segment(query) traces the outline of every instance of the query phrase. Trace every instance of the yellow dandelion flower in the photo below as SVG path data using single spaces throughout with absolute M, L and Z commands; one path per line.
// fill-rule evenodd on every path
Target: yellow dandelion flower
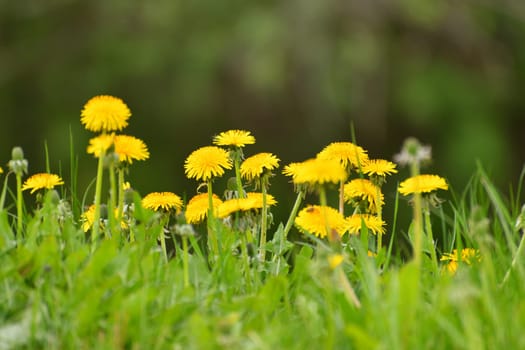
M 102 153 L 106 151 L 113 146 L 114 142 L 115 136 L 114 134 L 102 134 L 89 140 L 89 144 L 87 148 L 87 154 L 93 154 L 98 159 Z
M 213 142 L 215 145 L 222 146 L 228 146 L 243 147 L 248 144 L 255 144 L 255 139 L 249 131 L 239 130 L 230 130 L 228 131 L 222 132 L 218 135 L 214 137 Z
M 277 168 L 279 164 L 279 159 L 274 155 L 270 153 L 258 153 L 244 160 L 240 167 L 240 172 L 241 176 L 249 181 L 259 177 L 267 170 L 272 170 Z
M 133 160 L 145 160 L 149 158 L 149 152 L 145 143 L 141 140 L 135 137 L 126 135 L 117 135 L 114 139 L 115 151 L 118 155 L 121 162 L 125 162 L 132 165 Z
M 328 236 L 327 227 L 331 230 L 335 231 L 341 237 L 347 230 L 348 225 L 344 217 L 338 211 L 333 208 L 325 206 L 311 205 L 301 210 L 298 214 L 295 220 L 295 224 L 301 232 L 307 232 L 316 236 L 323 238 Z
M 4 172 L 1 166 L 0 168 L 0 174 L 2 174 Z
M 343 255 L 339 254 L 331 254 L 333 255 L 329 255 L 328 258 L 327 258 L 330 269 L 334 270 L 336 268 L 340 265 L 341 265 L 344 260 L 344 259 Z
M 288 166 L 286 171 L 292 176 L 292 179 L 295 184 L 307 184 L 311 185 L 329 183 L 338 183 L 345 180 L 347 178 L 347 174 L 345 170 L 341 165 L 339 161 L 331 159 L 325 159 L 313 158 L 315 159 L 310 159 L 292 166 Z
M 367 151 L 361 147 L 354 144 L 350 142 L 333 142 L 327 146 L 320 152 L 318 153 L 317 158 L 326 159 L 335 159 L 341 162 L 344 168 L 347 168 L 349 165 L 355 168 L 361 167 L 368 162 L 368 158 Z
M 363 165 L 362 169 L 363 173 L 372 176 L 383 176 L 390 175 L 397 172 L 396 168 L 396 164 L 387 160 L 381 159 L 375 159 L 370 161 L 364 165 Z
M 377 195 L 380 190 L 378 186 L 377 186 L 368 179 L 353 179 L 344 185 L 344 197 L 345 201 L 350 202 L 357 200 L 366 200 L 368 203 L 368 208 L 372 213 L 377 213 L 378 207 L 384 205 L 384 195 L 380 192 L 380 203 L 378 203 Z
M 435 175 L 423 175 L 419 175 L 409 178 L 399 184 L 399 192 L 404 195 L 407 195 L 415 193 L 428 193 L 439 189 L 448 190 L 448 185 L 443 177 Z
M 190 199 L 186 206 L 185 216 L 187 224 L 197 224 L 203 221 L 207 217 L 209 206 L 209 198 L 207 193 L 203 193 L 196 195 Z M 223 202 L 215 193 L 212 197 L 212 204 L 215 212 L 218 206 Z
M 456 248 L 450 253 L 446 253 L 441 257 L 440 261 L 448 261 L 444 268 L 450 273 L 455 273 L 457 269 L 459 261 L 465 263 L 468 265 L 481 261 L 480 251 L 472 248 L 463 248 L 460 252 L 458 260 L 458 252 Z
M 131 115 L 131 113 L 127 105 L 119 98 L 107 95 L 100 95 L 92 98 L 86 103 L 81 113 L 81 122 L 85 127 L 88 130 L 96 132 L 103 132 L 121 130 L 128 125 L 127 121 Z
M 376 216 L 367 214 L 354 214 L 347 218 L 349 232 L 353 234 L 359 234 L 361 230 L 363 221 L 368 229 L 374 234 L 384 234 L 385 232 L 384 226 L 385 222 L 381 219 Z
M 221 148 L 214 146 L 207 146 L 198 149 L 189 155 L 184 164 L 186 176 L 189 178 L 194 178 L 197 180 L 207 181 L 214 177 L 222 176 L 224 173 L 224 169 L 232 169 L 232 162 L 227 151 Z
M 142 200 L 142 207 L 156 211 L 160 209 L 167 211 L 174 209 L 178 211 L 182 208 L 183 203 L 181 198 L 175 194 L 171 192 L 152 192 L 145 196 Z
M 217 215 L 218 218 L 224 218 L 230 215 L 235 212 L 240 211 L 246 211 L 254 209 L 259 209 L 263 207 L 262 193 L 248 192 L 245 198 L 236 198 L 225 201 L 218 206 L 218 210 Z M 273 196 L 267 193 L 266 198 L 266 205 L 269 206 L 275 205 L 277 203 Z
M 63 185 L 64 183 L 62 179 L 58 175 L 46 173 L 39 173 L 32 176 L 25 181 L 22 187 L 22 191 L 30 189 L 30 193 L 33 193 L 38 190 L 43 189 L 51 189 L 58 185 Z
M 95 205 L 92 205 L 81 215 L 82 229 L 84 232 L 88 232 L 91 228 L 93 225 L 95 213 Z
M 294 162 L 289 164 L 284 167 L 282 173 L 286 176 L 288 176 L 292 178 L 292 182 L 294 180 L 298 172 L 298 168 L 300 167 L 301 163 L 297 162 Z

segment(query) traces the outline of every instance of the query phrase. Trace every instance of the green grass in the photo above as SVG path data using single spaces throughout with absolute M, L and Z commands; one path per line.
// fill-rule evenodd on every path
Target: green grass
M 5 210 L 0 213 L 0 349 L 200 349 L 223 348 L 262 349 L 514 349 L 525 348 L 522 326 L 525 322 L 525 275 L 522 256 L 516 257 L 522 229 L 514 224 L 521 214 L 518 209 L 519 199 L 506 200 L 480 168 L 467 188 L 433 215 L 435 229 L 449 238 L 450 248 L 467 246 L 479 249 L 482 257 L 480 262 L 460 265 L 455 275 L 441 271 L 434 275 L 426 254 L 420 271 L 408 257 L 389 255 L 389 267 L 378 266 L 377 259 L 367 256 L 362 240 L 356 236 L 350 238 L 343 250 L 345 260 L 341 270 L 330 268 L 327 259 L 331 248 L 322 241 L 282 242 L 282 226 L 272 228 L 281 232 L 268 244 L 269 258 L 262 267 L 253 261 L 248 272 L 238 248 L 240 234 L 217 221 L 217 234 L 222 246 L 220 258 L 211 267 L 206 255 L 205 230 L 197 229 L 198 234 L 190 239 L 189 271 L 190 285 L 184 288 L 181 243 L 176 244 L 176 255 L 167 262 L 155 238 L 160 229 L 156 214 L 139 208 L 136 212 L 135 243 L 116 238 L 100 240 L 93 252 L 88 238 L 79 228 L 74 215 L 59 219 L 59 203 L 49 195 L 37 209 L 25 217 L 25 238 L 15 236 L 11 219 Z M 356 307 L 349 296 L 347 281 L 354 288 L 362 306 Z M 283 246 L 287 248 L 286 259 L 273 255 Z M 275 269 L 277 260 L 281 268 Z

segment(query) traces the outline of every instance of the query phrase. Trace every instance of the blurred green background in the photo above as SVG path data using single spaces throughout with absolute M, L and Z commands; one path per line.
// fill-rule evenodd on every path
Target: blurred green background
M 447 177 L 456 190 L 461 191 L 480 159 L 499 185 L 515 184 L 525 159 L 522 139 L 525 123 L 525 3 L 521 1 L 466 0 L 462 1 L 407 0 L 393 1 L 332 0 L 242 1 L 238 0 L 150 1 L 0 0 L 0 159 L 3 165 L 9 160 L 12 146 L 23 146 L 31 173 L 44 171 L 44 142 L 48 144 L 52 170 L 69 178 L 69 134 L 71 129 L 79 159 L 79 192 L 95 177 L 96 160 L 84 153 L 91 134 L 80 125 L 80 110 L 88 99 L 101 93 L 121 97 L 134 113 L 125 132 L 145 140 L 151 152 L 150 160 L 133 164 L 129 179 L 142 194 L 154 191 L 171 191 L 192 196 L 197 184 L 184 178 L 183 161 L 194 149 L 211 143 L 212 136 L 231 128 L 251 130 L 258 142 L 245 148 L 246 156 L 262 151 L 274 152 L 285 164 L 310 158 L 332 141 L 351 141 L 351 123 L 355 128 L 358 144 L 367 149 L 371 157 L 391 159 L 407 136 L 416 136 L 422 143 L 433 145 L 434 163 L 426 170 Z M 293 203 L 292 187 L 280 173 L 274 180 L 272 190 L 286 209 Z M 406 168 L 390 182 L 394 184 L 407 176 Z

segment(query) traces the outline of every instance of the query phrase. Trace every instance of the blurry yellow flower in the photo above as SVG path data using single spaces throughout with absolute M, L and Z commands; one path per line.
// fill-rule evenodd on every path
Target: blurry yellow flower
M 370 212 L 377 213 L 378 207 L 384 205 L 384 196 L 380 191 L 379 187 L 367 179 L 353 179 L 344 185 L 344 200 L 351 203 L 356 200 L 366 200 L 368 203 L 368 209 Z M 378 190 L 380 194 L 380 203 L 378 203 Z
M 194 178 L 197 180 L 208 181 L 213 177 L 222 176 L 224 173 L 224 169 L 232 169 L 232 163 L 230 158 L 228 152 L 221 148 L 214 146 L 207 146 L 198 149 L 189 155 L 184 164 L 186 176 L 189 178 Z
M 336 268 L 344 261 L 344 259 L 343 255 L 339 254 L 333 254 L 328 256 L 328 262 L 330 269 L 334 270 Z
M 131 115 L 131 113 L 127 105 L 119 98 L 107 95 L 100 95 L 92 98 L 86 103 L 81 113 L 81 122 L 85 127 L 88 130 L 96 132 L 104 132 L 117 130 L 121 130 L 128 125 L 127 121 Z
M 254 209 L 259 209 L 263 207 L 262 193 L 248 192 L 245 198 L 236 198 L 225 201 L 218 206 L 217 217 L 224 218 L 230 215 L 235 212 L 240 211 L 246 211 Z M 277 203 L 273 196 L 267 193 L 266 198 L 266 205 L 269 206 L 275 205 Z
M 307 232 L 316 236 L 323 238 L 328 236 L 327 228 L 341 236 L 347 231 L 348 224 L 344 217 L 338 211 L 333 208 L 325 206 L 312 205 L 305 208 L 300 211 L 295 220 L 295 224 L 301 232 Z
M 118 155 L 121 162 L 125 162 L 132 165 L 133 160 L 145 160 L 149 158 L 149 152 L 145 143 L 141 140 L 135 137 L 126 135 L 117 135 L 114 139 L 115 151 Z
M 145 196 L 142 200 L 142 207 L 156 211 L 160 209 L 166 211 L 170 211 L 171 209 L 180 210 L 182 207 L 183 203 L 181 198 L 175 194 L 171 192 L 152 192 Z
M 30 193 L 33 193 L 38 190 L 43 189 L 51 189 L 58 185 L 63 185 L 64 183 L 62 179 L 58 175 L 45 173 L 40 173 L 32 176 L 25 181 L 22 187 L 22 191 L 30 189 Z
M 114 143 L 115 135 L 113 134 L 102 134 L 89 140 L 89 144 L 87 148 L 87 154 L 93 154 L 98 159 L 103 152 L 105 153 L 108 149 L 112 147 Z
M 455 273 L 457 269 L 459 261 L 465 263 L 468 265 L 481 261 L 480 251 L 472 248 L 465 248 L 461 250 L 458 260 L 458 253 L 457 249 L 453 249 L 452 253 L 446 253 L 441 257 L 440 261 L 448 261 L 444 268 L 450 273 Z
M 204 193 L 196 195 L 190 199 L 186 206 L 185 214 L 186 222 L 189 224 L 197 224 L 203 221 L 207 217 L 209 206 L 209 197 L 207 193 Z M 218 196 L 214 194 L 212 198 L 212 203 L 214 208 L 214 212 L 216 211 L 218 206 L 223 202 Z
M 401 194 L 406 195 L 416 193 L 428 193 L 438 189 L 448 190 L 448 186 L 444 178 L 436 175 L 418 175 L 407 179 L 400 184 L 398 189 Z
M 375 175 L 378 176 L 384 176 L 392 174 L 397 172 L 396 168 L 396 164 L 387 160 L 381 159 L 375 159 L 370 161 L 361 167 L 364 174 L 371 176 Z
M 82 229 L 84 232 L 88 232 L 91 228 L 93 224 L 94 220 L 95 210 L 95 205 L 92 205 L 81 215 Z
M 317 158 L 326 159 L 335 159 L 341 162 L 342 166 L 346 169 L 349 165 L 355 168 L 361 167 L 368 162 L 368 158 L 367 151 L 361 147 L 354 144 L 350 142 L 333 142 L 327 146 L 320 152 L 317 154 Z
M 0 174 L 2 174 L 4 172 L 1 166 L 0 168 Z
M 274 155 L 270 153 L 258 153 L 246 159 L 241 165 L 240 170 L 241 176 L 249 181 L 259 177 L 263 174 L 265 170 L 272 170 L 278 167 L 279 163 L 279 159 Z
M 345 180 L 347 178 L 347 174 L 345 170 L 341 165 L 339 161 L 331 159 L 325 159 L 313 158 L 300 163 L 293 163 L 286 168 L 286 174 L 292 176 L 292 179 L 295 184 L 307 184 L 311 185 L 329 183 L 338 183 Z
M 213 142 L 215 145 L 222 146 L 228 146 L 243 147 L 248 144 L 255 144 L 255 139 L 249 131 L 239 130 L 230 130 L 228 131 L 222 132 L 218 135 L 214 137 Z
M 374 234 L 384 234 L 385 232 L 384 226 L 385 222 L 377 216 L 366 214 L 354 214 L 347 218 L 348 226 L 349 233 L 355 234 L 359 234 L 361 231 L 363 221 L 364 225 Z

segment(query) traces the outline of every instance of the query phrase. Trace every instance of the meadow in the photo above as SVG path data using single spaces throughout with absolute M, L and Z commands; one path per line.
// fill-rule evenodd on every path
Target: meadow
M 257 141 L 249 130 L 229 130 L 218 133 L 209 144 L 189 154 L 183 166 L 185 176 L 196 181 L 192 198 L 184 198 L 172 191 L 143 194 L 126 180 L 136 162 L 147 161 L 150 155 L 144 140 L 121 133 L 132 116 L 128 106 L 118 97 L 103 95 L 90 98 L 80 112 L 80 122 L 93 136 L 88 145 L 72 145 L 71 149 L 85 148 L 96 159 L 96 177 L 87 189 L 77 189 L 78 162 L 72 150 L 69 174 L 59 174 L 48 166 L 45 172 L 29 174 L 22 147 L 13 147 L 12 158 L 2 170 L 3 184 L 0 201 L 0 349 L 416 349 L 525 349 L 522 327 L 525 322 L 525 271 L 523 262 L 525 209 L 522 205 L 523 171 L 507 194 L 495 186 L 481 163 L 466 187 L 458 189 L 446 181 L 446 174 L 426 174 L 426 167 L 432 156 L 430 147 L 413 138 L 407 139 L 393 161 L 373 157 L 353 139 L 330 143 L 311 158 L 283 165 L 274 153 L 249 153 L 249 145 Z M 271 182 L 275 176 L 287 176 L 295 202 L 285 222 L 273 222 L 271 211 L 280 205 L 271 192 Z M 411 175 L 398 183 L 395 193 L 383 193 L 384 184 L 404 166 Z M 386 221 L 385 201 L 393 201 L 393 219 Z M 409 224 L 396 220 L 401 212 L 411 215 Z M 229 179 L 223 188 L 218 178 Z M 35 205 L 25 205 L 30 195 Z M 409 249 L 399 249 L 408 241 Z

